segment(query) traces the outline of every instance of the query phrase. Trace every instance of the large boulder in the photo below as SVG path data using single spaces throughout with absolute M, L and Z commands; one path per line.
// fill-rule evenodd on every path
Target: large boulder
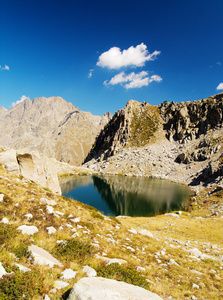
M 4 149 L 4 147 L 0 153 L 0 164 L 3 165 L 4 168 L 10 172 L 13 172 L 17 174 L 18 176 L 19 172 L 19 168 L 16 156 L 16 150 L 12 149 Z
M 58 179 L 57 172 L 58 174 L 58 169 L 56 160 L 51 158 L 45 157 L 36 151 L 30 151 L 26 149 L 17 150 L 17 158 L 19 165 L 20 171 L 23 176 L 30 179 L 44 187 L 48 188 L 57 194 L 61 194 L 61 191 Z
M 105 278 L 99 277 L 84 277 L 76 283 L 71 291 L 69 296 L 67 300 L 109 300 L 113 299 L 118 300 L 143 300 L 147 299 L 156 300 L 163 300 L 158 295 L 151 292 L 140 287 L 129 284 L 123 282 Z
M 70 173 L 74 170 L 69 164 L 63 163 L 58 162 L 55 158 L 49 158 L 41 154 L 37 151 L 33 151 L 29 149 L 18 149 L 17 151 L 13 149 L 2 148 L 2 150 L 0 153 L 0 163 L 4 168 L 10 172 L 14 172 L 18 175 L 21 175 L 25 178 L 29 179 L 39 184 L 43 187 L 48 188 L 53 192 L 57 194 L 61 195 L 61 190 L 58 178 L 58 174 L 65 173 Z

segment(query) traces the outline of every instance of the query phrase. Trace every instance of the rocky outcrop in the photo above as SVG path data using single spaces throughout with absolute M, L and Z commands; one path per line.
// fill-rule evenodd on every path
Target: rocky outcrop
M 2 107 L 0 111 L 0 145 L 16 149 L 27 147 L 31 150 L 37 150 L 46 156 L 55 158 L 59 161 L 66 162 L 75 165 L 80 165 L 83 161 L 91 148 L 96 136 L 109 120 L 112 114 L 107 113 L 102 116 L 95 116 L 88 112 L 82 112 L 79 108 L 59 97 L 51 97 L 49 98 L 42 97 L 36 98 L 32 101 L 28 98 L 14 107 L 7 111 Z
M 95 143 L 90 152 L 85 160 L 85 163 L 93 158 L 102 160 L 114 155 L 121 149 L 128 146 L 142 146 L 148 143 L 152 138 L 160 126 L 160 119 L 157 107 L 150 105 L 146 102 L 140 103 L 134 100 L 130 100 L 127 104 L 124 109 L 117 111 L 113 117 L 101 132 L 97 138 Z
M 58 166 L 56 160 L 51 158 L 45 157 L 36 151 L 29 152 L 26 148 L 21 150 L 17 150 L 17 159 L 21 175 L 24 177 L 29 179 L 39 184 L 44 187 L 48 188 L 57 194 L 61 194 L 61 191 L 59 183 L 57 173 L 58 175 Z
M 84 277 L 77 282 L 74 286 L 67 300 L 77 300 L 75 299 L 84 300 L 103 300 L 107 299 L 128 300 L 140 300 L 145 299 L 150 300 L 148 299 L 155 300 L 161 300 L 163 299 L 156 294 L 137 286 L 120 281 L 113 280 L 100 277 L 90 277 L 88 278 Z
M 98 172 L 116 174 L 122 174 L 134 176 L 148 176 L 166 179 L 195 186 L 207 185 L 215 183 L 219 184 L 223 181 L 222 168 L 223 142 L 223 93 L 207 98 L 209 99 L 188 102 L 184 103 L 164 103 L 157 107 L 154 107 L 145 103 L 139 103 L 135 101 L 130 101 L 123 110 L 117 112 L 104 130 L 99 135 L 92 150 L 88 156 L 84 166 Z
M 161 116 L 164 122 L 164 129 L 166 132 L 166 136 L 170 141 L 174 140 L 179 141 L 182 143 L 186 142 L 186 141 L 198 138 L 202 134 L 206 134 L 207 131 L 218 127 L 222 127 L 223 117 L 223 92 L 221 94 L 209 97 L 209 98 L 196 101 L 176 103 L 173 102 L 169 103 L 162 103 L 159 107 Z
M 58 178 L 58 174 L 73 172 L 73 168 L 65 163 L 61 163 L 57 161 L 53 158 L 49 158 L 41 154 L 37 151 L 31 151 L 27 149 L 18 149 L 17 151 L 13 149 L 9 149 L 5 148 L 0 153 L 0 163 L 5 169 L 18 175 L 22 175 L 23 177 L 31 180 L 41 185 L 41 186 L 49 189 L 53 192 L 60 195 L 61 194 L 61 190 Z

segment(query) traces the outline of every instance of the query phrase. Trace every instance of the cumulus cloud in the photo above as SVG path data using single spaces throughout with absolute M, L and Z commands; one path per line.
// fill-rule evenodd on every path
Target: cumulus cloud
M 12 103 L 12 107 L 14 107 L 18 104 L 22 102 L 27 98 L 29 98 L 24 95 L 23 94 L 20 98 L 20 100 L 16 100 L 18 101 Z
M 116 75 L 109 81 L 105 81 L 104 84 L 105 85 L 113 85 L 120 84 L 126 88 L 126 89 L 133 88 L 140 88 L 144 86 L 148 86 L 149 84 L 150 83 L 154 81 L 159 82 L 163 81 L 162 80 L 162 78 L 158 75 L 153 75 L 150 77 L 148 76 L 148 72 L 144 71 L 137 73 L 133 72 L 129 74 L 125 74 L 124 70 L 123 72 L 120 73 Z
M 1 71 L 5 70 L 9 70 L 9 66 L 5 65 L 4 67 L 0 65 L 0 70 L 3 70 Z
M 217 87 L 216 89 L 219 90 L 223 90 L 223 82 L 221 82 Z
M 121 49 L 117 47 L 113 47 L 108 50 L 100 55 L 97 64 L 97 66 L 103 67 L 107 67 L 111 69 L 118 69 L 122 67 L 126 67 L 130 66 L 135 67 L 141 67 L 145 65 L 146 61 L 150 61 L 156 59 L 157 55 L 158 55 L 162 52 L 156 50 L 151 54 L 148 52 L 147 47 L 143 42 L 135 47 L 133 46 L 130 47 L 126 50 L 121 51 Z
M 89 71 L 88 78 L 91 78 L 92 76 L 92 72 L 93 74 L 94 69 L 90 69 Z

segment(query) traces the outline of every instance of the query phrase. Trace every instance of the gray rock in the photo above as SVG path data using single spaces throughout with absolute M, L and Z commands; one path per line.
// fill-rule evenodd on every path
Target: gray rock
M 61 279 L 65 279 L 65 280 L 74 278 L 76 276 L 77 272 L 72 270 L 73 269 L 66 269 L 60 274 L 62 274 Z
M 1 280 L 2 276 L 8 274 L 2 265 L 1 261 L 0 264 L 0 278 Z
M 39 231 L 37 227 L 35 226 L 22 225 L 18 227 L 17 230 L 19 230 L 23 233 L 22 234 L 32 235 L 38 232 Z
M 112 299 L 119 300 L 150 300 L 148 299 L 155 300 L 161 300 L 163 299 L 156 294 L 151 292 L 140 287 L 125 283 L 126 282 L 117 281 L 100 277 L 94 277 L 90 278 L 83 278 L 78 281 L 74 286 L 67 300 L 114 300 Z
M 9 220 L 5 217 L 3 219 L 2 217 L 1 223 L 8 224 L 9 224 Z
M 167 213 L 164 215 L 172 217 L 179 218 L 179 214 L 171 213 Z
M 97 276 L 97 272 L 92 268 L 88 266 L 84 266 L 82 271 L 89 277 L 93 277 Z
M 32 255 L 34 258 L 35 265 L 36 264 L 43 265 L 47 265 L 50 267 L 54 267 L 52 266 L 57 265 L 61 267 L 63 266 L 63 265 L 49 253 L 45 250 L 35 245 L 30 245 L 32 246 L 29 246 L 28 250 L 31 251 Z
M 70 284 L 69 283 L 62 281 L 58 280 L 54 282 L 54 288 L 59 289 L 61 289 L 66 287 Z

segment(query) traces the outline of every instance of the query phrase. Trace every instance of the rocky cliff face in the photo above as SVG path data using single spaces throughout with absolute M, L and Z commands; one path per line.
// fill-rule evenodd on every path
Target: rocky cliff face
M 138 146 L 143 146 L 153 139 L 154 136 L 160 127 L 161 121 L 157 107 L 150 105 L 146 102 L 140 103 L 134 100 L 130 100 L 127 104 L 124 109 L 117 111 L 113 117 L 101 132 L 97 138 L 95 143 L 87 157 L 85 161 L 86 162 L 94 158 L 102 160 L 114 155 L 119 150 L 125 147 Z
M 222 171 L 223 167 L 223 128 L 222 124 L 223 120 L 223 93 L 204 100 L 193 101 L 184 103 L 164 103 L 157 107 L 135 101 L 129 101 L 124 109 L 117 112 L 104 130 L 99 135 L 93 148 L 86 160 L 85 166 L 98 172 L 139 176 L 150 176 L 158 178 L 163 178 L 192 185 L 193 186 L 198 186 L 216 183 L 223 186 L 223 175 Z
M 11 147 L 16 149 L 25 147 L 33 150 L 37 150 L 49 157 L 53 157 L 60 161 L 67 162 L 73 165 L 80 165 L 84 160 L 91 147 L 94 142 L 96 136 L 109 120 L 112 114 L 107 113 L 102 116 L 95 116 L 88 112 L 81 111 L 71 103 L 69 103 L 60 97 L 52 97 L 48 98 L 43 97 L 36 98 L 32 101 L 28 98 L 8 111 L 3 108 L 0 109 L 0 145 Z
M 173 102 L 169 103 L 164 103 L 159 106 L 160 113 L 164 123 L 164 130 L 166 131 L 166 135 L 169 140 L 176 140 L 182 143 L 186 142 L 188 140 L 196 139 L 202 134 L 206 134 L 208 130 L 215 128 L 221 127 L 223 119 L 223 92 L 221 94 L 209 97 L 209 98 L 196 101 L 176 103 Z

